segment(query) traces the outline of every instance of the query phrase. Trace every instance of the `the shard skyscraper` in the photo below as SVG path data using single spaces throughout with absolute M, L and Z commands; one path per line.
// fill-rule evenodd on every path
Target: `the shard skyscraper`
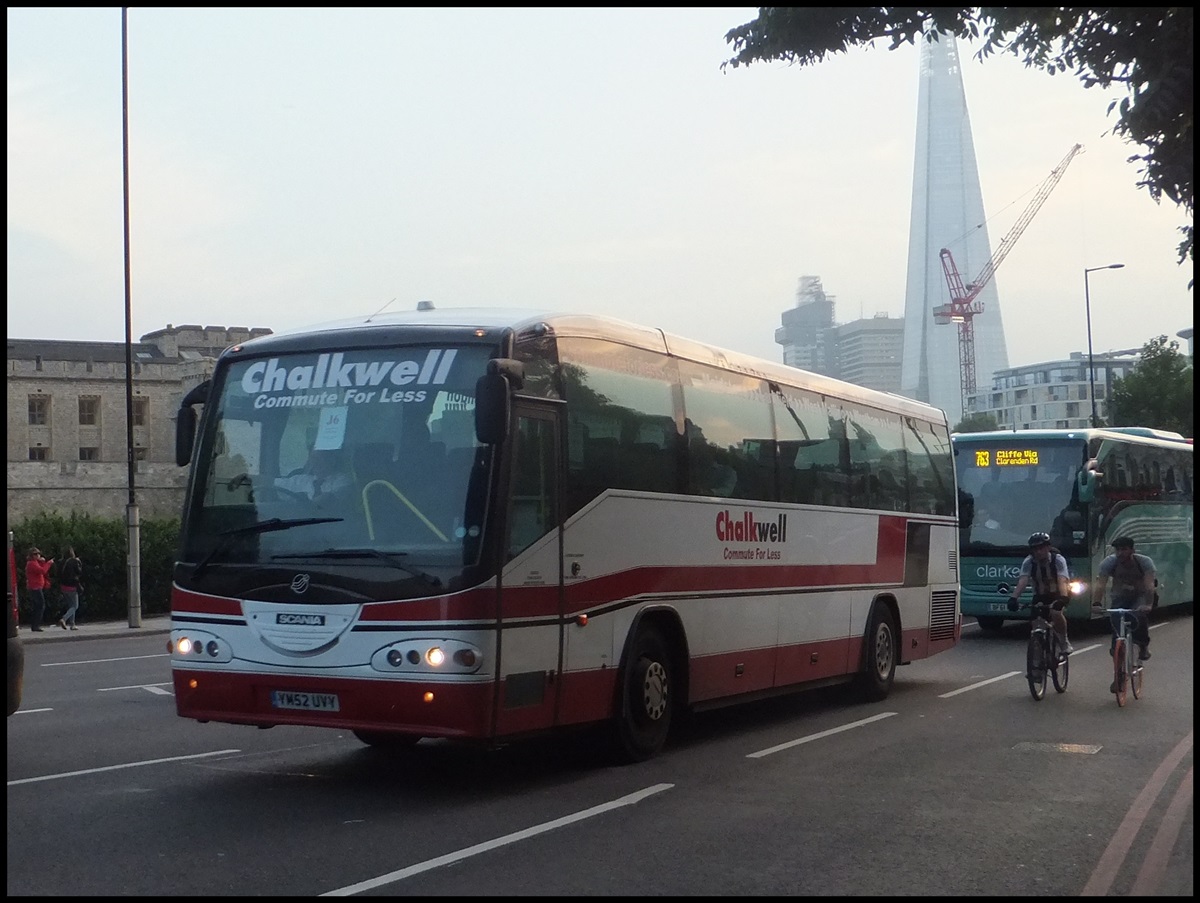
M 963 281 L 970 284 L 992 257 L 955 37 L 943 34 L 937 41 L 921 41 L 919 96 L 905 305 L 901 392 L 945 409 L 952 427 L 962 419 L 958 324 L 935 324 L 933 309 L 951 300 L 940 256 L 941 249 L 949 248 Z M 998 296 L 994 279 L 977 295 L 984 308 L 973 320 L 977 391 L 989 388 L 993 372 L 1009 366 Z

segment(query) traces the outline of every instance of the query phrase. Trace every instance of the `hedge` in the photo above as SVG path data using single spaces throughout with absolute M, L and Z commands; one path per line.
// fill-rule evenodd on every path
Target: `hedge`
M 61 612 L 61 595 L 58 589 L 58 579 L 66 548 L 72 546 L 83 565 L 81 604 L 78 616 L 80 622 L 122 620 L 128 618 L 128 532 L 124 518 L 104 518 L 78 513 L 67 515 L 40 513 L 10 527 L 13 533 L 22 611 L 29 611 L 24 569 L 30 548 L 38 547 L 47 559 L 55 559 L 51 572 L 51 589 L 47 591 L 47 620 Z M 180 532 L 180 520 L 176 519 L 143 519 L 140 523 L 140 574 L 141 606 L 143 615 L 167 614 L 170 609 L 170 591 Z

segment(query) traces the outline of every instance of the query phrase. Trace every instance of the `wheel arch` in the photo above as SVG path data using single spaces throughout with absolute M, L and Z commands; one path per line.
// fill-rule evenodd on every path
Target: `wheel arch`
M 686 633 L 679 612 L 670 605 L 651 605 L 643 608 L 636 614 L 624 639 L 618 666 L 618 676 L 625 673 L 635 638 L 643 627 L 652 626 L 659 632 L 670 651 L 672 669 L 678 686 L 677 700 L 685 708 L 688 704 L 690 681 L 689 666 L 690 656 Z M 626 703 L 622 695 L 618 696 L 619 712 L 623 713 Z M 618 687 L 623 682 L 618 679 Z

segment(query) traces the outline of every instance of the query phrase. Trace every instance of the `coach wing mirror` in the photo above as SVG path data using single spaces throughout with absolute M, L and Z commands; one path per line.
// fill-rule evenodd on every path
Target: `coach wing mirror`
M 211 382 L 206 380 L 192 389 L 182 400 L 176 419 L 175 444 L 175 458 L 178 466 L 185 466 L 190 462 L 196 434 L 197 417 L 194 405 L 206 403 Z
M 1078 498 L 1081 503 L 1089 503 L 1094 500 L 1097 482 L 1103 477 L 1102 472 L 1095 470 L 1096 460 L 1091 458 L 1084 467 L 1077 473 L 1077 484 Z
M 476 381 L 475 431 L 478 441 L 487 445 L 500 444 L 506 437 L 509 424 L 511 393 L 524 387 L 523 364 L 513 359 L 493 359 L 488 362 L 487 372 Z

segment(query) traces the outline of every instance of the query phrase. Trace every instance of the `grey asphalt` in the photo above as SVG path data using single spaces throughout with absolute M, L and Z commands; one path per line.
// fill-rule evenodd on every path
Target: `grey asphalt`
M 151 635 L 168 634 L 171 628 L 171 620 L 169 615 L 142 616 L 139 627 L 131 627 L 128 620 L 99 622 L 81 621 L 75 631 L 62 629 L 53 623 L 45 625 L 40 632 L 34 631 L 26 625 L 21 625 L 19 631 L 22 642 L 26 644 L 52 642 L 76 642 L 91 639 L 120 636 Z

